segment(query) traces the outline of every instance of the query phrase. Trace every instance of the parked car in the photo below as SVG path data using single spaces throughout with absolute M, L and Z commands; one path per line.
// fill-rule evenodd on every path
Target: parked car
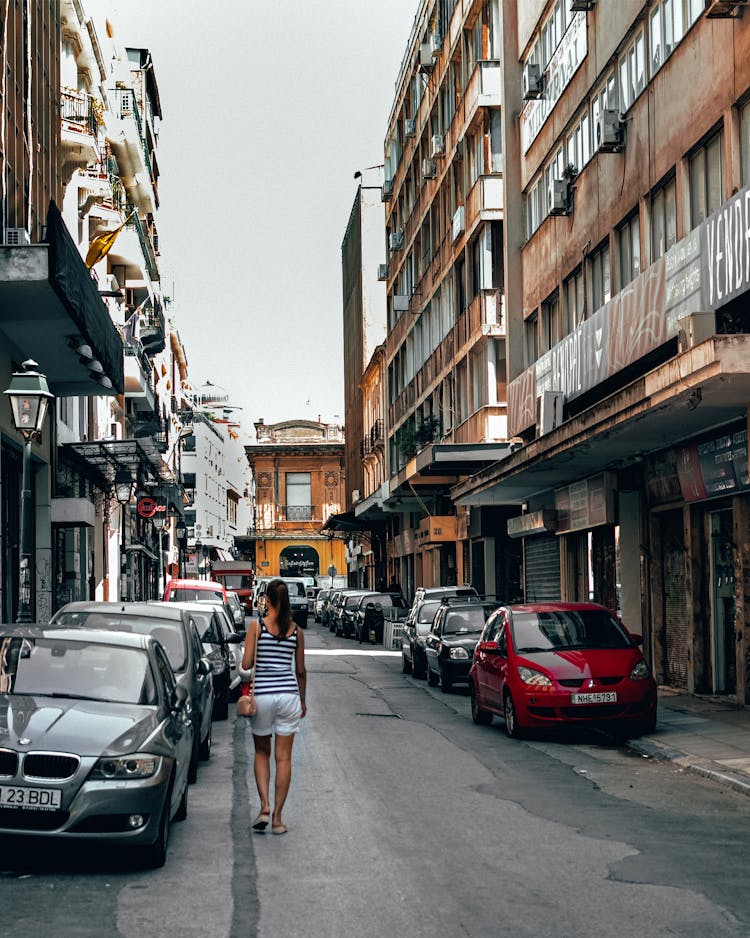
M 166 585 L 164 597 L 164 602 L 190 602 L 208 600 L 206 601 L 218 600 L 225 603 L 227 597 L 226 590 L 222 583 L 215 581 L 192 579 L 181 579 L 173 578 Z
M 306 594 L 308 602 L 308 606 L 309 610 L 314 610 L 315 601 L 318 594 L 321 588 L 317 586 L 306 586 Z
M 639 735 L 652 732 L 656 724 L 657 704 L 656 684 L 638 647 L 642 638 L 633 635 L 605 608 L 596 604 L 543 603 L 500 607 L 488 620 L 475 651 L 469 677 L 472 715 L 475 724 L 488 724 L 496 714 L 504 717 L 507 735 L 518 738 L 531 728 L 555 727 L 569 724 L 598 724 L 625 735 Z
M 0 626 L 0 707 L 14 719 L 5 721 L 0 763 L 0 835 L 40 837 L 61 843 L 91 839 L 103 847 L 136 847 L 147 866 L 163 866 L 167 853 L 170 822 L 187 817 L 189 766 L 193 749 L 193 731 L 186 688 L 177 682 L 161 644 L 149 635 L 49 626 Z
M 327 607 L 325 611 L 329 632 L 335 632 L 336 626 L 336 619 L 339 605 L 342 601 L 342 595 L 345 595 L 348 589 L 343 588 L 332 591 L 327 603 Z
M 354 621 L 355 611 L 360 599 L 368 591 L 362 590 L 347 590 L 342 596 L 337 604 L 335 630 L 335 635 L 349 638 L 354 636 Z
M 245 607 L 237 593 L 233 591 L 228 591 L 226 606 L 232 620 L 235 631 L 244 635 L 246 630 L 245 619 Z
M 314 619 L 316 623 L 323 623 L 323 614 L 326 602 L 330 595 L 331 591 L 327 589 L 320 589 L 317 594 L 313 607 Z
M 258 609 L 257 601 L 262 585 L 268 582 L 275 577 L 267 576 L 257 576 L 255 579 L 252 591 L 252 602 L 254 609 Z
M 370 592 L 363 595 L 356 606 L 354 613 L 354 637 L 360 642 L 383 643 L 384 621 L 386 617 L 390 619 L 405 619 L 410 608 L 400 593 Z
M 188 776 L 191 783 L 196 781 L 199 759 L 207 760 L 210 756 L 212 740 L 212 718 L 214 694 L 210 663 L 204 654 L 203 647 L 195 625 L 190 622 L 189 613 L 172 603 L 156 602 L 147 603 L 133 602 L 111 603 L 91 601 L 77 601 L 65 605 L 53 615 L 51 623 L 152 636 L 161 643 L 178 682 L 188 693 L 191 717 L 193 721 L 193 749 Z
M 239 692 L 241 681 L 238 669 L 237 650 L 231 646 L 243 644 L 243 636 L 236 632 L 225 607 L 219 603 L 174 603 L 180 608 L 184 609 L 189 613 L 191 624 L 195 626 L 203 646 L 203 651 L 211 666 L 212 680 L 214 689 L 213 720 L 227 720 L 230 699 Z
M 486 620 L 497 607 L 495 603 L 459 598 L 455 598 L 442 601 L 435 615 L 431 629 L 425 638 L 426 677 L 430 687 L 439 684 L 443 692 L 450 692 L 456 683 L 468 684 L 469 672 L 473 658 L 474 649 L 481 636 Z
M 426 674 L 425 640 L 430 631 L 435 616 L 441 605 L 441 600 L 424 600 L 416 609 L 412 608 L 404 623 L 402 635 L 402 671 L 407 674 L 412 673 L 415 678 L 424 678 Z
M 305 579 L 301 577 L 279 577 L 287 586 L 292 614 L 295 624 L 304 629 L 307 627 L 308 604 Z M 270 578 L 260 585 L 256 602 L 261 617 L 263 613 L 262 605 L 264 597 L 267 591 L 268 584 L 275 578 Z

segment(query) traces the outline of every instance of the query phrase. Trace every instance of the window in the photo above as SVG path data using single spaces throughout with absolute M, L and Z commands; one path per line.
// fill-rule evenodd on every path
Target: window
M 740 140 L 741 162 L 741 176 L 742 186 L 750 185 L 750 101 L 742 107 L 740 117 Z
M 585 319 L 585 301 L 583 268 L 580 268 L 565 280 L 563 287 L 564 303 L 564 316 L 563 327 L 565 335 L 571 332 Z
M 307 472 L 298 472 L 294 473 L 286 472 L 285 477 L 286 499 L 286 521 L 312 520 L 311 489 L 311 474 Z
M 542 304 L 540 326 L 541 324 L 540 350 L 543 353 L 549 350 L 560 341 L 561 336 L 560 329 L 560 308 L 559 295 L 556 291 L 555 294 Z
M 563 150 L 561 147 L 557 152 L 552 160 L 548 165 L 545 171 L 545 188 L 544 217 L 549 213 L 549 201 L 552 184 L 555 180 L 562 180 L 565 178 L 564 173 L 565 164 L 563 154 Z
M 546 215 L 546 193 L 544 193 L 544 203 L 543 200 L 543 177 L 541 175 L 533 185 L 526 198 L 526 213 L 527 237 L 530 237 L 537 229 Z
M 677 242 L 676 187 L 674 177 L 653 193 L 651 201 L 651 230 L 652 234 L 651 257 L 652 262 L 662 256 Z
M 614 73 L 610 73 L 594 95 L 592 99 L 591 108 L 591 114 L 593 141 L 593 146 L 595 150 L 599 147 L 598 133 L 598 126 L 599 118 L 603 110 L 616 108 L 615 80 Z
M 567 163 L 573 165 L 579 173 L 590 159 L 591 153 L 590 119 L 588 112 L 582 115 L 568 138 L 567 145 Z
M 607 303 L 611 297 L 610 259 L 609 242 L 605 241 L 591 254 L 589 260 L 591 272 L 592 292 L 592 311 L 596 311 Z
M 693 153 L 689 162 L 690 186 L 691 229 L 695 227 L 722 204 L 724 198 L 723 151 L 722 133 L 718 132 L 708 142 Z
M 537 315 L 535 313 L 525 321 L 524 328 L 525 347 L 524 351 L 525 355 L 525 366 L 528 367 L 534 363 L 539 357 L 538 342 L 538 326 Z
M 623 112 L 627 111 L 645 87 L 646 83 L 645 50 L 645 38 L 642 29 L 637 34 L 621 58 L 619 65 L 620 87 L 620 107 Z
M 622 289 L 640 274 L 640 230 L 639 217 L 637 212 L 618 229 L 620 255 L 620 285 Z

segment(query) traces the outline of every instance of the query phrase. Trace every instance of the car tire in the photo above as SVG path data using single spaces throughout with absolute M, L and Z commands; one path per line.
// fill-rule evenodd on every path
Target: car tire
M 212 719 L 219 721 L 224 721 L 228 719 L 229 703 L 229 690 L 228 685 L 223 688 L 214 704 Z
M 493 713 L 480 707 L 476 696 L 476 692 L 473 682 L 470 685 L 470 699 L 472 720 L 477 725 L 491 725 L 493 718 Z
M 408 660 L 402 651 L 402 673 L 407 674 L 412 674 L 412 662 Z
M 200 738 L 199 728 L 195 736 L 190 762 L 188 769 L 188 780 L 189 784 L 193 784 L 197 782 L 198 774 L 198 769 Z
M 174 820 L 178 822 L 186 820 L 188 812 L 188 797 L 189 785 L 186 783 L 183 794 L 174 817 Z
M 453 685 L 451 679 L 448 677 L 442 668 L 439 676 L 440 686 L 443 693 L 451 693 L 453 689 Z
M 654 714 L 642 720 L 635 720 L 630 723 L 622 730 L 617 731 L 617 735 L 626 739 L 652 735 L 655 731 L 657 719 L 655 711 Z
M 426 669 L 426 677 L 428 685 L 432 687 L 436 687 L 439 683 L 440 679 L 439 675 L 432 671 L 428 662 Z
M 205 739 L 201 742 L 199 750 L 199 759 L 202 761 L 207 761 L 210 759 L 212 744 L 212 724 L 210 723 Z
M 518 722 L 517 714 L 514 702 L 510 693 L 506 693 L 504 703 L 504 712 L 506 731 L 509 737 L 515 739 L 521 739 L 523 736 L 523 731 Z
M 156 869 L 164 866 L 168 852 L 170 825 L 169 815 L 171 799 L 172 783 L 170 783 L 160 817 L 157 837 L 154 843 L 146 847 L 141 848 L 141 855 L 143 863 L 147 868 Z
M 419 661 L 418 657 L 415 652 L 413 659 L 412 668 L 412 674 L 414 678 L 423 679 L 426 677 L 426 671 L 425 664 Z

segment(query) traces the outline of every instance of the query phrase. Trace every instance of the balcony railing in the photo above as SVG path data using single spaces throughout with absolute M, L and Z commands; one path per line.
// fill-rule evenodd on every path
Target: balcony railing
M 154 280 L 158 279 L 158 274 L 155 262 L 155 256 L 153 246 L 147 233 L 138 215 L 137 209 L 129 202 L 126 206 L 126 211 L 128 215 L 128 227 L 134 228 L 137 233 L 143 254 L 147 270 L 151 279 Z
M 61 93 L 60 110 L 62 120 L 74 125 L 79 130 L 96 138 L 99 126 L 94 110 L 91 96 L 83 92 L 69 90 Z
M 309 521 L 313 520 L 313 510 L 314 506 L 308 505 L 283 505 L 282 508 L 283 520 L 295 522 L 298 521 Z
M 120 119 L 123 120 L 132 117 L 136 125 L 143 155 L 144 163 L 152 180 L 154 179 L 154 174 L 146 139 L 142 118 L 134 92 L 129 89 L 117 89 L 117 99 Z

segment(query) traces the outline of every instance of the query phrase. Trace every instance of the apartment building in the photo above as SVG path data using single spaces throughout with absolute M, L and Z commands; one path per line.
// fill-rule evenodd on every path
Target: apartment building
M 747 303 L 750 278 L 750 19 L 745 1 L 663 0 L 623 3 L 568 0 L 502 0 L 506 101 L 520 116 L 505 153 L 506 191 L 519 192 L 517 232 L 505 242 L 506 301 L 518 353 L 509 356 L 508 435 L 516 445 L 506 458 L 454 486 L 453 499 L 464 506 L 521 505 L 523 514 L 508 521 L 508 532 L 523 545 L 526 599 L 598 600 L 619 613 L 632 632 L 641 632 L 658 681 L 690 692 L 723 694 L 750 703 L 750 569 L 750 480 L 747 457 L 750 343 Z
M 339 575 L 347 569 L 345 543 L 322 530 L 328 520 L 342 513 L 347 482 L 344 472 L 344 429 L 337 425 L 305 420 L 290 420 L 268 425 L 261 419 L 255 423 L 256 442 L 245 447 L 255 489 L 255 518 L 252 537 L 254 543 L 256 568 L 259 575 L 315 576 L 327 574 L 331 565 Z
M 507 537 L 506 519 L 519 509 L 456 510 L 449 490 L 459 479 L 503 457 L 508 452 L 507 405 L 508 345 L 505 260 L 506 222 L 506 185 L 503 174 L 504 150 L 503 51 L 501 0 L 425 0 L 420 4 L 400 71 L 385 140 L 385 176 L 382 196 L 386 204 L 386 237 L 388 250 L 386 367 L 388 492 L 381 505 L 389 515 L 388 580 L 399 582 L 408 596 L 416 586 L 474 581 L 483 593 L 499 592 L 498 582 L 519 581 L 519 550 Z

